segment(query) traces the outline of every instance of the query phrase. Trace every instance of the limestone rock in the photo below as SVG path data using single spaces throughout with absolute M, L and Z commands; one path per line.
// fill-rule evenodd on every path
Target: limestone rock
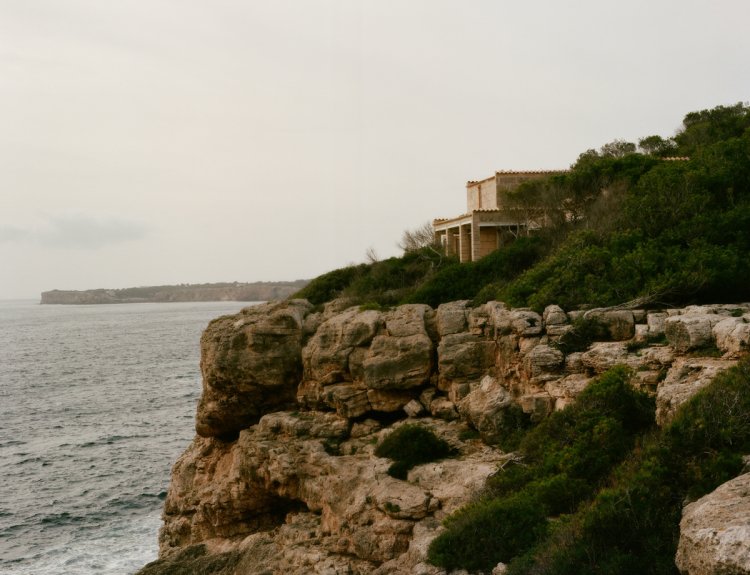
M 437 326 L 439 335 L 441 338 L 447 335 L 460 333 L 466 330 L 468 313 L 468 300 L 463 300 L 440 304 L 437 309 Z
M 422 304 L 408 304 L 399 306 L 393 310 L 385 313 L 385 326 L 389 335 L 396 337 L 405 337 L 419 334 L 423 335 L 427 335 L 427 331 L 425 325 L 425 317 L 431 309 L 429 306 Z
M 746 473 L 720 486 L 716 490 L 684 508 L 680 528 L 680 536 L 676 559 L 677 568 L 685 575 L 697 575 L 746 574 L 750 573 L 750 474 Z
M 560 306 L 554 305 L 550 305 L 545 308 L 542 316 L 548 331 L 550 326 L 560 326 L 569 323 L 568 316 Z
M 524 337 L 536 336 L 541 334 L 543 330 L 543 324 L 542 317 L 538 314 L 530 310 L 520 309 L 510 311 L 511 326 L 514 332 L 518 335 Z
M 293 404 L 302 370 L 301 355 L 304 319 L 313 307 L 305 300 L 291 300 L 245 308 L 239 314 L 221 317 L 211 322 L 201 337 L 201 369 L 203 377 L 203 392 L 197 409 L 196 432 L 205 437 L 218 437 L 229 436 L 254 423 L 265 413 Z
M 652 337 L 658 337 L 664 335 L 665 331 L 665 326 L 668 315 L 666 312 L 653 312 L 647 314 L 648 335 Z
M 430 413 L 436 418 L 449 421 L 457 419 L 459 415 L 455 405 L 453 402 L 443 397 L 440 397 L 433 400 L 430 404 Z
M 687 401 L 708 384 L 720 372 L 736 364 L 736 360 L 713 358 L 678 358 L 668 372 L 665 380 L 658 385 L 656 401 L 656 423 L 662 427 L 671 421 L 680 405 Z
M 492 329 L 492 336 L 497 338 L 511 334 L 513 330 L 512 322 L 513 322 L 510 311 L 504 303 L 495 301 L 484 303 L 484 309 L 489 319 L 489 324 Z
M 425 561 L 428 544 L 439 531 L 439 519 L 466 502 L 494 471 L 504 455 L 477 442 L 464 444 L 458 439 L 463 424 L 423 420 L 434 432 L 460 448 L 456 458 L 416 467 L 410 471 L 409 481 L 400 481 L 385 475 L 390 461 L 372 456 L 372 442 L 367 438 L 379 428 L 376 422 L 356 424 L 360 445 L 370 446 L 345 455 L 327 454 L 324 442 L 345 437 L 348 427 L 345 419 L 331 413 L 307 412 L 281 412 L 264 416 L 257 425 L 241 432 L 238 440 L 228 444 L 212 438 L 199 438 L 176 464 L 165 508 L 165 524 L 162 530 L 160 556 L 165 560 L 191 545 L 204 544 L 214 553 L 233 552 L 247 572 L 332 573 L 373 573 L 379 563 L 390 564 L 394 570 L 385 572 L 409 574 L 428 568 Z
M 349 433 L 349 425 L 347 419 L 332 413 L 298 413 L 294 414 L 287 412 L 276 412 L 263 416 L 256 428 L 256 433 L 259 438 L 282 436 L 305 439 L 310 438 L 343 438 Z
M 575 373 L 582 372 L 584 368 L 582 361 L 582 352 L 574 352 L 567 355 L 565 359 L 565 373 Z
M 447 459 L 418 466 L 410 471 L 407 480 L 427 490 L 441 502 L 440 517 L 446 516 L 471 501 L 473 494 L 477 493 L 482 489 L 487 478 L 496 472 L 500 463 L 507 460 L 508 456 L 497 450 L 481 444 L 476 451 L 472 452 L 471 457 L 458 459 Z
M 599 321 L 606 330 L 610 341 L 624 341 L 632 338 L 635 332 L 635 321 L 632 311 L 626 310 L 611 310 L 607 311 L 591 310 L 584 315 L 585 318 Z
M 741 317 L 733 317 L 727 318 L 715 324 L 712 331 L 718 348 L 723 352 L 733 356 L 737 356 L 741 353 L 750 349 L 750 315 L 746 315 Z
M 548 345 L 537 345 L 524 357 L 524 366 L 527 377 L 531 379 L 536 378 L 544 374 L 557 373 L 561 371 L 564 365 L 565 359 L 564 354 L 559 350 Z
M 711 346 L 714 342 L 712 328 L 724 318 L 716 314 L 707 314 L 691 313 L 687 314 L 669 317 L 665 321 L 665 333 L 668 341 L 678 353 L 683 353 L 691 350 Z
M 565 334 L 573 329 L 573 326 L 570 324 L 564 324 L 560 325 L 550 325 L 546 326 L 546 335 L 552 338 L 558 339 Z
M 554 406 L 554 410 L 560 410 L 571 404 L 575 399 L 586 387 L 591 382 L 592 378 L 580 373 L 576 373 L 567 376 L 563 378 L 551 381 L 545 384 L 545 390 L 555 401 Z
M 302 351 L 305 380 L 318 381 L 324 385 L 352 380 L 350 361 L 350 356 L 355 348 L 368 347 L 383 325 L 383 318 L 381 313 L 375 310 L 360 311 L 358 307 L 352 307 L 324 321 Z
M 426 410 L 423 404 L 419 401 L 412 399 L 405 405 L 403 407 L 404 412 L 410 417 L 414 418 L 424 414 Z
M 458 408 L 459 413 L 464 420 L 477 430 L 485 441 L 489 443 L 497 442 L 501 438 L 502 426 L 506 410 L 512 403 L 511 397 L 507 390 L 503 387 L 493 378 L 486 375 L 482 380 L 480 386 L 469 394 L 459 403 Z
M 398 411 L 404 408 L 408 404 L 415 400 L 413 394 L 407 391 L 399 390 L 373 389 L 367 389 L 367 397 L 370 404 L 370 409 L 374 411 L 390 413 Z
M 447 335 L 441 339 L 437 351 L 438 355 L 439 387 L 445 391 L 449 389 L 451 382 L 465 382 L 478 380 L 494 366 L 496 345 L 494 341 L 488 341 L 478 336 L 466 333 Z
M 368 390 L 359 384 L 352 384 L 342 383 L 324 387 L 321 391 L 321 397 L 323 404 L 335 410 L 340 416 L 351 419 L 359 417 L 365 414 L 371 410 L 371 406 L 368 397 Z
M 648 342 L 649 336 L 649 330 L 648 325 L 644 324 L 636 324 L 633 339 L 634 342 L 644 343 Z
M 580 360 L 582 365 L 587 369 L 597 374 L 602 373 L 617 365 L 624 364 L 628 365 L 628 353 L 624 343 L 618 342 L 598 342 L 591 345 L 587 351 L 581 353 Z
M 539 421 L 547 416 L 554 410 L 557 400 L 548 393 L 543 391 L 524 395 L 518 398 L 518 402 L 524 413 L 530 414 L 532 421 Z
M 401 337 L 383 336 L 376 336 L 363 362 L 363 373 L 365 385 L 371 389 L 406 389 L 423 385 L 428 381 L 432 372 L 432 359 L 433 347 L 431 339 L 424 333 Z

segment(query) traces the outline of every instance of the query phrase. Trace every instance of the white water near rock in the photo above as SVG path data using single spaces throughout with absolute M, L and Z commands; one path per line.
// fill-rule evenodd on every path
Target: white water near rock
M 238 311 L 248 303 L 232 302 L 71 306 L 41 306 L 33 301 L 0 302 L 0 518 L 0 572 L 6 575 L 75 575 L 132 573 L 156 557 L 161 508 L 167 489 L 171 464 L 194 436 L 195 406 L 200 394 L 199 336 L 211 318 Z

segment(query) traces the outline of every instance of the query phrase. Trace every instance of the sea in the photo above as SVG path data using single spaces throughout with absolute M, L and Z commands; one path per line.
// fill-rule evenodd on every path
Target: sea
M 201 389 L 199 340 L 202 331 L 214 317 L 237 312 L 250 303 L 242 302 L 163 303 L 74 306 L 70 305 L 41 305 L 36 301 L 0 301 L 0 575 L 129 575 L 157 557 L 161 509 L 168 489 L 171 466 L 194 436 L 194 416 Z

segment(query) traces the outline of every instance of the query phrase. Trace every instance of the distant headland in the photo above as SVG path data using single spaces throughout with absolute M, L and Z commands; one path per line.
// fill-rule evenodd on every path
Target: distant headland
M 222 301 L 263 301 L 284 299 L 303 288 L 309 280 L 297 280 L 285 282 L 261 282 L 243 283 L 237 282 L 223 283 L 189 284 L 138 287 L 119 289 L 65 290 L 54 290 L 42 292 L 40 304 L 103 304 L 126 303 Z

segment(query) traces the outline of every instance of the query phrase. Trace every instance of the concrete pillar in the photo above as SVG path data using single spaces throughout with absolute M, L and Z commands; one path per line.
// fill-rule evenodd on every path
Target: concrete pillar
M 472 243 L 471 224 L 464 224 L 459 227 L 459 241 L 460 251 L 459 255 L 461 263 L 472 261 Z
M 456 253 L 455 236 L 456 236 L 455 232 L 453 228 L 449 228 L 445 230 L 445 251 L 448 256 L 454 256 Z

